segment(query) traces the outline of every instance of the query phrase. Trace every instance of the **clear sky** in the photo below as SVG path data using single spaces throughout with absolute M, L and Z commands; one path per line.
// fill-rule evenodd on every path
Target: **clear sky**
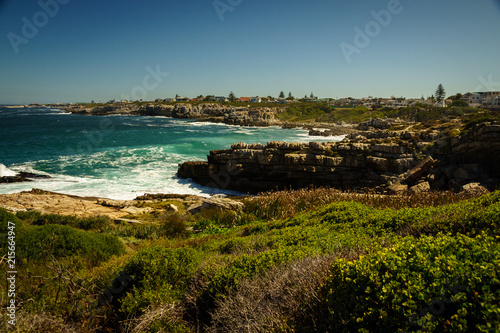
M 405 96 L 412 97 L 429 96 L 441 82 L 449 96 L 458 92 L 500 90 L 500 0 L 272 0 L 193 0 L 189 1 L 149 0 L 0 0 L 0 104 L 105 101 L 133 96 L 150 100 L 178 95 L 194 97 L 200 94 L 228 95 L 231 90 L 238 96 L 277 96 L 281 90 L 299 97 L 312 93 L 321 97 Z

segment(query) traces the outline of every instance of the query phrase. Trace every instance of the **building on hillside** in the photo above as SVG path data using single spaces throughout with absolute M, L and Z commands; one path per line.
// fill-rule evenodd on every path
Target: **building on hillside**
M 393 98 L 382 102 L 382 104 L 383 106 L 395 108 L 407 107 L 408 105 L 408 101 L 407 103 L 406 98 Z
M 262 101 L 262 99 L 261 98 L 257 96 L 258 97 L 251 97 L 250 100 L 251 103 L 261 103 Z
M 246 103 L 250 102 L 250 99 L 252 98 L 248 97 L 241 97 L 236 101 L 239 102 L 246 102 Z
M 483 97 L 482 108 L 488 109 L 496 111 L 500 111 L 500 92 L 486 92 Z
M 227 97 L 223 96 L 216 96 L 215 99 L 215 101 L 220 102 L 227 102 L 230 100 Z
M 176 97 L 174 100 L 174 101 L 179 102 L 186 102 L 190 100 L 188 97 Z
M 481 107 L 481 106 L 483 102 L 483 94 L 485 93 L 479 92 L 475 92 L 473 93 L 469 92 L 465 94 L 464 94 L 462 98 L 462 100 L 467 102 L 471 107 Z
M 500 97 L 500 91 L 490 91 L 488 92 L 472 92 L 474 93 L 469 92 L 464 94 L 462 100 L 465 101 L 472 107 L 482 108 L 494 110 L 499 110 L 500 106 L 498 105 Z

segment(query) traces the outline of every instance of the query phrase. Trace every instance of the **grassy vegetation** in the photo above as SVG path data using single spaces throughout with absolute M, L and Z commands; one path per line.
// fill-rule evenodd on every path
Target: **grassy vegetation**
M 5 233 L 7 221 L 16 222 L 19 321 L 16 331 L 73 331 L 174 332 L 295 332 L 354 331 L 367 332 L 426 331 L 430 332 L 465 331 L 492 331 L 500 329 L 500 243 L 500 191 L 476 198 L 450 193 L 431 193 L 414 196 L 384 196 L 368 194 L 342 193 L 326 188 L 271 193 L 244 199 L 245 207 L 242 211 L 205 211 L 193 217 L 167 212 L 145 225 L 115 226 L 89 223 L 92 227 L 73 217 L 49 217 L 34 212 L 12 214 L 0 209 L 1 233 Z M 97 303 L 98 296 L 107 293 L 112 296 L 105 304 Z M 32 249 L 40 242 L 39 250 Z
M 468 123 L 490 121 L 499 121 L 500 117 L 497 112 L 467 107 L 455 107 L 441 108 L 423 105 L 396 109 L 388 107 L 375 108 L 369 109 L 365 107 L 358 107 L 350 108 L 329 106 L 325 103 L 299 103 L 286 107 L 284 112 L 277 114 L 278 118 L 285 121 L 310 122 L 338 122 L 359 123 L 374 118 L 397 118 L 408 121 L 426 122 L 431 121 L 437 121 L 461 118 Z
M 257 108 L 277 108 L 281 110 L 275 116 L 282 121 L 295 122 L 338 122 L 359 123 L 374 118 L 397 118 L 408 121 L 427 122 L 433 122 L 461 118 L 469 129 L 473 124 L 487 121 L 500 122 L 500 115 L 496 112 L 464 106 L 453 106 L 441 108 L 423 104 L 419 104 L 415 106 L 401 108 L 381 107 L 367 108 L 362 106 L 352 107 L 338 107 L 330 106 L 325 102 L 300 102 L 288 104 L 266 103 L 228 102 L 214 102 L 198 101 L 176 102 L 166 102 L 137 101 L 129 103 L 138 106 L 143 106 L 151 103 L 165 105 L 187 104 L 196 105 L 209 103 L 227 106 Z M 79 105 L 87 108 L 104 107 L 112 107 L 116 105 L 111 103 L 80 103 Z

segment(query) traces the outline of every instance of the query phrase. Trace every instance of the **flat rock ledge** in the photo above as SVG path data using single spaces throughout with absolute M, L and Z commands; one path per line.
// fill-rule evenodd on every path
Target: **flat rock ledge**
M 211 151 L 206 161 L 185 162 L 179 165 L 177 176 L 181 178 L 189 178 L 201 185 L 250 193 L 257 193 L 270 190 L 316 186 L 323 186 L 347 190 L 374 190 L 381 193 L 423 192 L 431 190 L 476 191 L 486 191 L 496 189 L 500 183 L 500 125 L 492 125 L 488 123 L 474 126 L 467 134 L 457 137 L 448 137 L 440 133 L 427 133 L 416 138 L 415 133 L 379 131 L 364 133 L 353 133 L 341 142 L 323 142 L 293 143 L 272 141 L 265 144 L 234 143 L 230 149 Z

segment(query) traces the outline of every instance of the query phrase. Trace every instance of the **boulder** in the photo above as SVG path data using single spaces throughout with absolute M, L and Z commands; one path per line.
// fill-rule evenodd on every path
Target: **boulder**
M 176 205 L 172 204 L 168 204 L 165 208 L 166 211 L 174 212 L 178 212 L 178 207 Z
M 396 183 L 389 186 L 388 189 L 390 193 L 397 194 L 405 193 L 408 189 L 408 185 L 404 185 L 400 183 Z
M 466 192 L 477 194 L 486 194 L 490 192 L 483 186 L 478 182 L 473 182 L 475 183 L 469 183 L 462 186 L 462 190 Z
M 418 184 L 411 187 L 410 189 L 410 193 L 415 194 L 429 191 L 431 188 L 430 189 L 430 184 L 427 182 L 422 182 Z
M 431 156 L 427 156 L 425 159 L 414 168 L 409 171 L 403 176 L 405 181 L 406 182 L 410 183 L 414 182 L 424 175 L 426 173 L 435 165 L 437 161 L 432 158 Z
M 217 198 L 211 197 L 213 198 L 208 198 L 204 199 L 200 202 L 194 204 L 190 206 L 187 210 L 187 212 L 194 215 L 204 210 L 211 209 L 235 210 L 241 210 L 245 206 L 241 202 L 225 198 Z

